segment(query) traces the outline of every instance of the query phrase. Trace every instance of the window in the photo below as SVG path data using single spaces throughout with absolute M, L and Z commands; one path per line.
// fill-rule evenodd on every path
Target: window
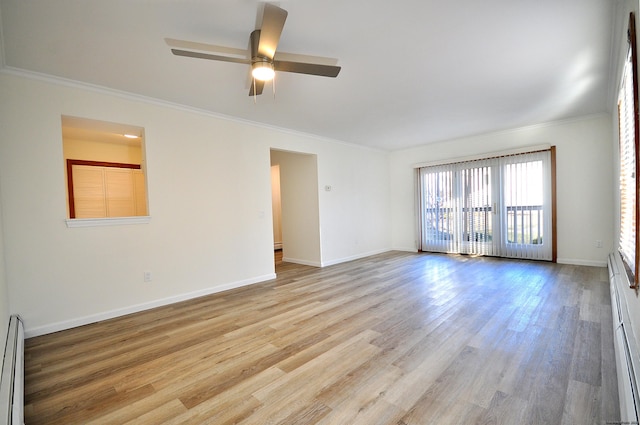
M 619 250 L 629 276 L 632 287 L 637 287 L 638 281 L 638 257 L 639 253 L 637 232 L 638 212 L 637 200 L 638 196 L 638 183 L 636 177 L 638 173 L 638 134 L 640 130 L 638 123 L 638 88 L 635 22 L 634 14 L 631 12 L 629 19 L 628 35 L 629 47 L 626 58 L 618 99 L 619 142 L 620 158 L 620 229 Z
M 420 250 L 427 251 L 487 255 L 546 260 L 555 260 L 555 240 L 552 235 L 553 195 L 552 167 L 555 149 L 549 150 L 419 168 Z
M 144 153 L 143 152 L 144 130 L 140 127 L 105 122 L 74 117 L 62 116 L 63 147 L 67 185 L 68 224 L 79 219 L 98 219 L 148 216 Z M 118 221 L 111 221 L 113 225 Z

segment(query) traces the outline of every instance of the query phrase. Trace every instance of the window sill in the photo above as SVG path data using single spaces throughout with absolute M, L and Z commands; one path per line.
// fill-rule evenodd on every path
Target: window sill
M 68 228 L 90 227 L 105 226 L 127 225 L 136 224 L 147 224 L 151 221 L 151 216 L 137 216 L 133 217 L 126 217 L 104 218 L 80 219 L 65 219 Z

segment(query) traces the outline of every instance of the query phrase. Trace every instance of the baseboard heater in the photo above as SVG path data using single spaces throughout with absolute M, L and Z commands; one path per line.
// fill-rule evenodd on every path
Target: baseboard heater
M 18 316 L 14 315 L 10 317 L 5 350 L 0 378 L 0 425 L 24 425 L 24 329 L 22 321 Z
M 613 253 L 609 255 L 608 262 L 614 334 L 614 345 L 620 407 L 621 423 L 628 424 L 638 424 L 639 417 L 638 413 L 640 407 L 638 389 L 638 372 L 640 372 L 640 353 L 638 349 L 638 342 L 635 337 L 625 296 L 627 293 L 635 296 L 629 288 L 629 281 L 619 254 Z

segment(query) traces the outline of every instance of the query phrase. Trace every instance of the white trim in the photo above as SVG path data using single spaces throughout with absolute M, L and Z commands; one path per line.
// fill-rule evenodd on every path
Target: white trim
M 322 141 L 378 152 L 389 152 L 389 150 L 344 141 L 314 134 L 259 122 L 194 107 L 165 100 L 136 94 L 97 85 L 51 75 L 8 66 L 0 67 L 0 74 L 5 74 L 74 88 L 92 91 L 97 93 L 115 96 L 128 100 L 141 102 L 149 104 L 197 114 L 249 125 L 260 128 L 273 130 L 306 138 L 311 138 Z
M 607 267 L 607 263 L 606 259 L 601 261 L 591 260 L 574 259 L 566 258 L 558 258 L 556 262 L 559 264 L 578 265 L 582 266 L 603 267 Z
M 372 251 L 366 253 L 358 254 L 352 256 L 326 261 L 318 262 L 292 258 L 287 257 L 283 257 L 282 261 L 291 263 L 311 266 L 316 267 L 325 267 L 334 265 L 355 260 L 387 252 L 394 250 L 390 248 L 388 249 L 384 249 Z M 417 252 L 414 248 L 413 250 L 407 250 L 410 252 Z
M 629 281 L 626 273 L 619 271 L 624 268 L 620 254 L 616 251 L 610 254 L 608 258 L 609 272 L 609 284 L 613 325 L 613 337 L 618 387 L 620 414 L 621 423 L 638 423 L 638 364 L 637 360 L 638 354 L 638 346 L 634 330 L 634 325 L 629 313 L 629 306 L 627 302 L 627 293 L 635 293 L 629 289 Z
M 507 150 L 492 152 L 462 157 L 451 158 L 415 164 L 411 167 L 416 168 L 448 164 L 485 159 L 504 156 L 521 154 L 546 150 L 551 148 L 551 144 L 540 144 L 542 145 L 537 145 L 518 148 Z
M 390 250 L 397 251 L 408 252 L 415 253 L 419 252 L 417 248 L 415 247 L 392 247 L 392 249 Z
M 139 216 L 135 217 L 121 217 L 99 218 L 75 219 L 64 219 L 68 228 L 94 227 L 101 226 L 129 225 L 134 224 L 146 224 L 150 223 L 151 217 L 149 216 Z
M 334 265 L 351 261 L 363 258 L 369 257 L 369 256 L 381 254 L 387 252 L 392 251 L 392 249 L 384 249 L 380 250 L 377 250 L 361 254 L 358 254 L 353 256 L 345 257 L 325 262 L 322 262 L 322 267 Z
M 246 124 L 261 128 L 269 129 L 303 137 L 307 137 L 322 141 L 378 152 L 390 153 L 409 150 L 429 145 L 485 136 L 489 135 L 518 132 L 524 129 L 541 128 L 586 120 L 601 116 L 610 116 L 610 113 L 595 113 L 577 117 L 546 122 L 501 130 L 476 133 L 452 138 L 436 140 L 415 145 L 390 149 L 374 147 L 291 129 L 232 116 L 156 98 L 145 96 L 79 81 L 9 66 L 3 63 L 0 66 L 0 74 L 11 75 L 79 89 L 89 90 L 95 92 L 115 96 L 129 100 L 142 102 L 150 104 L 222 119 Z
M 174 296 L 117 309 L 91 315 L 63 321 L 33 328 L 25 328 L 25 337 L 29 338 L 52 333 L 118 317 L 176 303 L 233 289 L 275 279 L 276 277 L 275 273 L 269 274 L 235 282 L 231 282 L 217 286 Z
M 311 266 L 316 267 L 322 267 L 322 263 L 321 262 L 311 261 L 299 259 L 291 258 L 287 257 L 283 257 L 281 261 L 286 262 L 298 264 Z
M 2 25 L 0 24 L 0 70 L 4 69 L 6 66 L 5 50 L 4 41 L 4 34 Z M 2 22 L 2 14 L 0 10 L 0 23 Z

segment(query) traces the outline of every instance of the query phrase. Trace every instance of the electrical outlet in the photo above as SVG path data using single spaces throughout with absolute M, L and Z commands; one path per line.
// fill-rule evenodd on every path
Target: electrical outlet
M 152 280 L 152 273 L 149 271 L 145 271 L 144 274 L 144 282 L 151 282 Z
M 602 241 L 600 240 L 596 240 L 596 244 L 595 242 L 596 248 L 602 248 L 603 246 Z

